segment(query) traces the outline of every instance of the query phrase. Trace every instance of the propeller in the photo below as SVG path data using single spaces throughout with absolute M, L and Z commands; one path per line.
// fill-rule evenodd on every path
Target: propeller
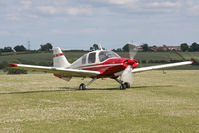
M 138 50 L 136 46 L 137 45 L 133 45 L 129 44 L 128 47 L 129 45 L 129 57 L 130 59 L 134 59 L 135 55 L 136 55 Z
M 133 76 L 131 70 L 132 72 L 132 69 L 131 65 L 128 65 L 128 66 L 123 72 L 121 76 L 121 80 L 125 82 L 132 83 L 133 83 Z
M 133 79 L 132 66 L 134 63 L 134 58 L 137 53 L 138 50 L 136 46 L 134 45 L 129 44 L 129 54 L 130 60 L 127 62 L 128 66 L 123 72 L 121 76 L 121 80 L 125 82 L 132 83 L 133 83 Z

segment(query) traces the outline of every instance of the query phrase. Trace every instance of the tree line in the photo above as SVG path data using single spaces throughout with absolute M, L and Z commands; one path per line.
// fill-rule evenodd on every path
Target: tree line
M 186 52 L 199 52 L 199 44 L 195 42 L 193 43 L 190 45 L 189 45 L 186 43 L 179 44 L 181 45 L 179 46 L 181 50 L 179 51 Z M 154 48 L 157 48 L 156 52 L 157 51 L 162 52 L 162 51 L 166 51 L 165 50 L 159 49 L 158 48 L 158 47 L 154 45 L 152 46 L 148 46 L 150 45 L 146 43 L 144 44 L 143 44 L 137 47 L 141 48 L 141 51 L 146 52 L 150 51 L 154 51 Z M 113 51 L 118 52 L 128 52 L 129 50 L 129 45 L 133 45 L 128 43 L 121 48 L 113 49 Z M 165 45 L 161 46 L 167 48 L 167 46 Z M 166 50 L 167 51 L 169 51 L 169 49 Z
M 190 45 L 189 45 L 186 43 L 184 43 L 180 44 L 180 48 L 181 50 L 179 51 L 186 52 L 199 52 L 199 44 L 195 42 Z M 29 50 L 22 45 L 17 45 L 13 48 L 8 46 L 9 47 L 0 48 L 0 53 L 5 52 L 19 52 L 32 51 L 30 50 Z M 150 45 L 146 43 L 139 46 L 140 49 L 141 47 L 141 51 L 146 52 L 150 51 L 154 51 L 155 46 L 157 49 L 158 47 L 154 45 L 152 46 L 148 46 Z M 53 47 L 51 43 L 47 43 L 39 46 L 41 47 L 37 50 L 33 50 L 36 51 L 51 51 Z M 113 49 L 113 51 L 118 52 L 128 52 L 129 50 L 129 45 L 132 45 L 128 43 L 121 48 Z M 99 46 L 98 44 L 94 44 L 92 45 L 94 46 L 90 47 L 90 51 L 96 50 L 101 48 Z M 163 51 L 165 50 L 158 49 L 156 50 L 160 52 Z M 168 47 L 165 45 L 163 45 L 163 47 Z M 103 47 L 102 49 L 104 49 Z
M 3 52 L 18 52 L 31 51 L 24 47 L 26 46 L 23 45 L 16 45 L 14 48 L 10 47 L 10 46 L 2 48 L 0 48 L 0 53 Z M 51 43 L 45 43 L 47 44 L 40 45 L 40 48 L 36 51 L 51 51 L 53 47 Z
M 179 46 L 181 46 L 181 50 L 184 52 L 188 52 L 186 51 L 193 52 L 197 52 L 198 51 L 199 53 L 199 44 L 195 42 L 191 44 L 191 45 L 190 47 L 187 43 L 183 43 Z

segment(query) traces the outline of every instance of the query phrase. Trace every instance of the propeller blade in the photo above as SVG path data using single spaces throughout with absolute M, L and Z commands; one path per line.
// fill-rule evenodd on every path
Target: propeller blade
M 121 76 L 121 80 L 125 82 L 132 83 L 133 83 L 132 70 L 132 68 L 130 64 L 123 72 Z
M 129 55 L 130 59 L 134 59 L 134 58 L 137 53 L 138 50 L 136 46 L 137 45 L 133 45 L 129 44 Z

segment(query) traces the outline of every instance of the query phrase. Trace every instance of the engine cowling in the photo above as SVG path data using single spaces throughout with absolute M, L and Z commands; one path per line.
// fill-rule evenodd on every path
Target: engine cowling
M 126 60 L 124 63 L 128 64 L 126 65 L 131 65 L 133 67 L 131 68 L 136 68 L 139 64 L 137 60 L 133 59 L 128 59 L 130 60 Z

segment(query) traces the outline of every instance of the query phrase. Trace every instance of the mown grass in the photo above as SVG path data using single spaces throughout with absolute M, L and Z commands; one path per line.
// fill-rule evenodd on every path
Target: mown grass
M 79 91 L 77 88 L 81 82 L 88 82 L 90 79 L 81 80 L 80 78 L 73 78 L 70 83 L 54 77 L 50 74 L 7 75 L 0 75 L 0 132 L 52 132 L 86 132 L 96 132 L 100 133 L 109 132 L 172 132 L 174 133 L 179 132 L 190 133 L 199 132 L 199 71 L 193 70 L 179 71 L 166 71 L 166 74 L 162 74 L 162 71 L 154 71 L 134 74 L 134 85 L 130 88 L 124 91 L 118 89 L 119 87 L 118 83 L 110 79 L 98 80 L 91 85 L 86 91 Z

